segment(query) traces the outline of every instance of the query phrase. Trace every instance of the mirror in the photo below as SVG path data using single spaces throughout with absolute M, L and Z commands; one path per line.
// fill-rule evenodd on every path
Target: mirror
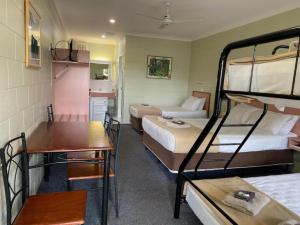
M 101 61 L 95 60 L 91 60 L 90 63 L 90 79 L 93 80 L 111 80 L 111 62 Z

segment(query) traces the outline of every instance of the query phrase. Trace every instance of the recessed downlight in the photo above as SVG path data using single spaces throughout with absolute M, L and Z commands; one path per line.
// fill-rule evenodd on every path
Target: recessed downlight
M 106 34 L 102 34 L 101 37 L 102 38 L 106 39 L 105 38 L 107 37 Z
M 109 21 L 111 24 L 115 24 L 116 22 L 117 21 L 113 18 L 109 19 Z

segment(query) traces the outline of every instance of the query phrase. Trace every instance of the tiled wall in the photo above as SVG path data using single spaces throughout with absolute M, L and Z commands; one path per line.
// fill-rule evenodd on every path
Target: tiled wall
M 8 139 L 19 135 L 21 131 L 25 130 L 27 137 L 41 121 L 46 119 L 46 106 L 52 102 L 52 98 L 51 59 L 49 49 L 50 43 L 65 38 L 65 33 L 56 12 L 55 8 L 50 1 L 42 0 L 32 0 L 32 2 L 42 18 L 42 35 L 41 39 L 42 45 L 42 68 L 38 69 L 31 69 L 25 68 L 25 51 L 24 16 L 24 0 L 0 0 L 0 141 L 1 147 Z M 42 169 L 31 171 L 31 193 L 34 193 L 37 189 L 42 176 Z M 3 189 L 3 182 L 1 177 L 0 184 L 1 193 L 0 198 L 0 224 L 6 224 L 5 217 L 6 213 Z M 40 157 L 31 158 L 31 163 L 40 159 Z

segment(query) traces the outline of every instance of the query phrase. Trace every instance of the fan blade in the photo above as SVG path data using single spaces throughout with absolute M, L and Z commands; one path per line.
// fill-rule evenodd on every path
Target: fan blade
M 136 15 L 151 19 L 159 21 L 161 21 L 161 18 L 159 18 L 152 16 L 139 13 L 136 13 Z
M 196 22 L 200 22 L 204 20 L 202 19 L 198 18 L 200 19 L 196 19 L 182 20 L 174 20 L 173 23 L 187 23 Z
M 162 23 L 159 27 L 159 29 L 163 29 L 169 25 L 169 24 L 166 23 Z

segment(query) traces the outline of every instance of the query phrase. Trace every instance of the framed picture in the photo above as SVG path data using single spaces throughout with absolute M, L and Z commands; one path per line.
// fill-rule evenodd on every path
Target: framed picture
M 25 54 L 25 62 L 27 67 L 41 67 L 41 18 L 40 16 L 29 0 L 25 0 Z
M 153 56 L 148 56 L 147 59 L 147 78 L 166 79 L 171 79 L 172 62 L 172 58 L 171 57 Z

